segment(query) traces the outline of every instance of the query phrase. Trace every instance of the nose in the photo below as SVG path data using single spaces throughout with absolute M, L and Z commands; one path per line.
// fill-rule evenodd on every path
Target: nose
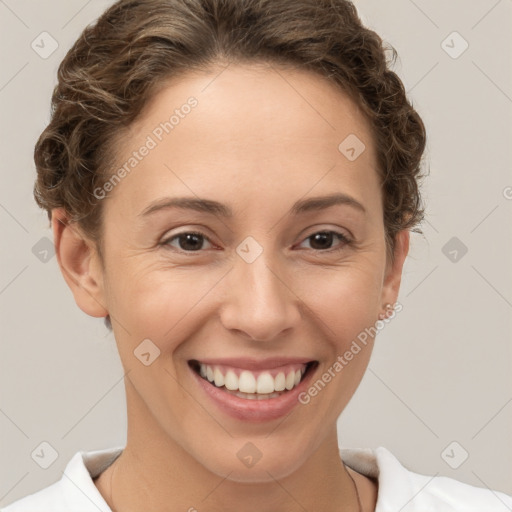
M 301 317 L 301 300 L 293 292 L 292 285 L 286 277 L 287 273 L 279 270 L 277 266 L 264 257 L 266 250 L 253 263 L 248 263 L 241 258 L 236 258 L 233 269 L 229 274 L 229 278 L 226 284 L 226 297 L 221 310 L 221 321 L 225 328 L 242 334 L 249 339 L 259 341 L 271 341 L 277 339 L 283 332 L 292 328 L 297 325 Z

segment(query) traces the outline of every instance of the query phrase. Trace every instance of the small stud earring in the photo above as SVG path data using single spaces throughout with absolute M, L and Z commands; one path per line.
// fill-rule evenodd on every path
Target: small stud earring
M 390 303 L 386 303 L 384 307 L 385 307 L 385 311 L 380 313 L 379 316 L 379 320 L 383 320 L 389 316 L 394 309 L 392 305 Z

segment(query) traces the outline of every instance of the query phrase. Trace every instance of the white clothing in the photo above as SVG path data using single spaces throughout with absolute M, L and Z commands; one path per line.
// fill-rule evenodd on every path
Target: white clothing
M 379 490 L 375 512 L 512 512 L 512 497 L 501 492 L 469 485 L 448 477 L 433 477 L 415 473 L 406 469 L 390 451 L 383 447 L 372 449 L 340 448 L 340 455 L 345 464 L 361 474 L 378 479 Z M 121 453 L 124 447 L 120 446 L 113 448 L 86 452 L 82 451 L 76 453 L 68 463 L 60 480 L 1 509 L 0 512 L 112 512 L 94 484 L 93 479 L 107 468 Z

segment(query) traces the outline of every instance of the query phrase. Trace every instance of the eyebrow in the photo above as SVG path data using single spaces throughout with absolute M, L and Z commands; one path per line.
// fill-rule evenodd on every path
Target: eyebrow
M 227 218 L 233 218 L 233 210 L 228 206 L 216 201 L 202 198 L 192 197 L 166 197 L 153 202 L 138 215 L 144 217 L 158 211 L 173 208 L 184 209 L 188 209 L 200 212 L 207 213 Z M 339 193 L 329 195 L 313 197 L 306 199 L 302 199 L 295 202 L 290 210 L 291 213 L 296 215 L 312 211 L 317 211 L 337 205 L 346 205 L 360 211 L 365 214 L 366 210 L 364 206 L 354 198 L 346 194 Z

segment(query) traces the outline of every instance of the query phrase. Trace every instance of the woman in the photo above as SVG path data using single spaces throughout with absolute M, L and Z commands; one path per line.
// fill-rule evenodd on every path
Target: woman
M 344 0 L 143 0 L 118 2 L 81 35 L 60 66 L 51 122 L 36 144 L 36 200 L 50 215 L 59 265 L 79 307 L 90 316 L 105 318 L 115 337 L 124 370 L 128 413 L 127 446 L 74 455 L 60 481 L 7 507 L 6 511 L 251 511 L 340 511 L 511 510 L 512 497 L 442 477 L 433 479 L 407 470 L 388 450 L 339 450 L 335 422 L 357 389 L 367 367 L 377 331 L 402 308 L 398 299 L 402 268 L 409 248 L 409 233 L 423 218 L 418 183 L 426 137 L 423 122 L 407 100 L 402 83 L 388 68 L 380 37 L 360 24 L 354 5 Z

